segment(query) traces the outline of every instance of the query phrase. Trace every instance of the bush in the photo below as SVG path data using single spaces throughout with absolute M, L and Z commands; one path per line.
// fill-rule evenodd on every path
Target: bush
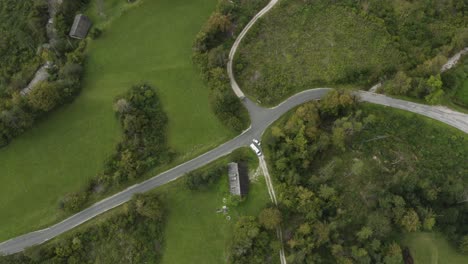
M 90 33 L 90 37 L 93 39 L 98 39 L 102 34 L 102 30 L 98 28 L 94 27 L 91 31 Z
M 221 176 L 225 175 L 226 171 L 226 166 L 215 166 L 217 167 L 210 168 L 204 171 L 197 171 L 189 172 L 184 178 L 186 186 L 191 190 L 198 190 L 203 189 L 208 187 L 217 181 Z

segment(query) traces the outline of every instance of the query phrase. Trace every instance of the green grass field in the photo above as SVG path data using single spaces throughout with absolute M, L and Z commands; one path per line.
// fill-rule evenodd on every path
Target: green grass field
M 468 255 L 463 255 L 459 253 L 448 243 L 444 237 L 438 234 L 432 233 L 414 233 L 406 236 L 402 241 L 403 245 L 408 246 L 409 248 L 415 264 L 463 264 L 468 263 Z
M 177 185 L 169 186 L 162 191 L 167 195 L 165 200 L 169 209 L 169 211 L 165 233 L 165 248 L 163 255 L 162 263 L 172 264 L 173 263 L 187 264 L 192 263 L 226 263 L 228 255 L 229 238 L 232 234 L 232 229 L 238 217 L 242 215 L 249 215 L 256 216 L 268 203 L 269 199 L 265 183 L 263 177 L 259 177 L 255 183 L 251 183 L 247 200 L 240 204 L 237 208 L 233 208 L 229 213 L 232 218 L 229 222 L 224 215 L 216 213 L 217 209 L 222 207 L 223 203 L 223 197 L 227 197 L 228 187 L 227 175 L 223 175 L 222 180 L 216 185 L 205 191 L 181 191 Z
M 85 75 L 83 91 L 72 104 L 62 107 L 46 117 L 22 136 L 16 139 L 8 146 L 0 150 L 0 241 L 30 231 L 46 226 L 62 218 L 58 209 L 59 199 L 68 192 L 77 191 L 85 185 L 88 179 L 96 175 L 100 170 L 106 157 L 111 154 L 120 137 L 120 128 L 112 110 L 113 98 L 129 89 L 131 85 L 144 81 L 158 88 L 163 106 L 169 117 L 169 145 L 181 156 L 174 162 L 179 162 L 201 153 L 224 141 L 233 135 L 220 124 L 209 108 L 208 93 L 191 61 L 193 39 L 215 7 L 216 0 L 197 0 L 193 1 L 173 0 L 143 1 L 139 5 L 127 10 L 117 19 L 107 26 L 101 38 L 90 43 Z
M 301 90 L 330 85 L 337 86 L 344 86 L 350 84 L 363 88 L 370 87 L 388 69 L 394 67 L 400 63 L 398 53 L 384 27 L 378 23 L 338 6 L 324 6 L 312 3 L 308 5 L 299 0 L 282 1 L 254 26 L 240 46 L 234 65 L 239 83 L 246 93 L 250 96 L 261 99 L 263 104 L 272 105 Z

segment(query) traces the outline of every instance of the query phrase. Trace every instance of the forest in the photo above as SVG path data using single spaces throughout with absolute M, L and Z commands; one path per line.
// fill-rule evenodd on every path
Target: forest
M 349 92 L 333 91 L 321 102 L 313 102 L 303 105 L 274 125 L 264 139 L 265 150 L 274 175 L 278 182 L 277 186 L 283 223 L 284 235 L 288 263 L 403 263 L 403 250 L 398 241 L 402 234 L 419 231 L 437 231 L 445 235 L 453 246 L 468 254 L 468 242 L 466 190 L 468 182 L 468 166 L 465 161 L 468 154 L 467 138 L 463 133 L 407 113 L 359 103 Z

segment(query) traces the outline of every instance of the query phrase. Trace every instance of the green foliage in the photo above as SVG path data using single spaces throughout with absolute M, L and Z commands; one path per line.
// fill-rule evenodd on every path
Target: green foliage
M 170 160 L 170 152 L 167 146 L 166 138 L 167 116 L 163 110 L 155 89 L 146 84 L 133 86 L 126 94 L 117 98 L 114 108 L 117 114 L 123 130 L 123 140 L 117 145 L 117 152 L 106 162 L 103 174 L 99 176 L 98 183 L 108 187 L 121 184 L 139 177 L 150 168 Z
M 36 111 L 40 111 L 47 112 L 51 110 L 57 103 L 60 97 L 57 85 L 52 84 L 47 82 L 42 82 L 35 87 L 28 95 L 28 105 Z
M 338 103 L 331 104 L 323 101 L 319 103 L 310 103 L 303 105 L 274 125 L 263 141 L 270 155 L 273 174 L 280 183 L 277 189 L 283 221 L 290 224 L 285 227 L 288 261 L 294 263 L 320 262 L 325 263 L 402 263 L 401 249 L 392 239 L 402 233 L 419 231 L 422 227 L 426 230 L 441 230 L 454 243 L 458 243 L 463 235 L 468 234 L 468 230 L 465 226 L 468 208 L 460 202 L 466 190 L 468 165 L 463 161 L 468 154 L 468 146 L 465 135 L 459 132 L 410 114 L 368 105 L 354 105 L 347 110 L 332 116 L 328 105 L 339 107 Z M 321 138 L 331 138 L 326 144 L 322 144 Z M 296 140 L 299 135 L 304 140 Z
M 69 194 L 61 200 L 60 205 L 61 209 L 65 210 L 66 212 L 73 213 L 80 211 L 84 205 L 86 201 L 86 194 L 84 193 L 72 193 L 70 194 Z
M 384 87 L 385 92 L 389 94 L 400 95 L 406 95 L 410 89 L 411 87 L 411 83 L 412 79 L 406 75 L 406 73 L 402 71 L 398 71 L 394 78 L 392 82 L 387 83 Z
M 229 262 L 235 264 L 250 263 L 254 264 L 271 263 L 271 254 L 277 254 L 279 248 L 275 248 L 275 243 L 270 243 L 275 239 L 274 232 L 267 232 L 254 217 L 241 217 L 235 225 L 230 250 L 230 258 Z
M 137 195 L 117 213 L 94 225 L 87 226 L 69 234 L 62 236 L 50 243 L 28 249 L 23 253 L 0 258 L 0 263 L 19 263 L 24 264 L 41 263 L 147 263 L 159 263 L 162 252 L 163 234 L 165 223 L 165 209 L 159 196 L 153 193 Z
M 7 88 L 14 79 L 31 79 L 34 71 L 39 65 L 40 59 L 36 54 L 36 50 L 41 44 L 46 42 L 45 26 L 47 22 L 48 12 L 46 0 L 27 1 L 3 0 L 0 4 L 0 39 L 0 55 L 2 62 L 0 65 L 0 100 L 8 92 Z
M 210 89 L 210 101 L 212 109 L 225 126 L 236 132 L 240 132 L 248 127 L 248 114 L 240 101 L 233 92 L 230 86 L 230 81 L 227 75 L 226 68 L 230 45 L 235 38 L 235 33 L 244 27 L 251 17 L 267 3 L 267 0 L 249 1 L 237 1 L 219 0 L 216 10 L 210 17 L 208 21 L 203 28 L 198 34 L 194 43 L 194 51 L 193 58 L 196 64 L 200 67 L 202 75 Z
M 269 230 L 275 230 L 280 225 L 282 220 L 281 213 L 277 208 L 266 208 L 260 212 L 258 219 L 259 223 L 265 228 Z
M 436 75 L 438 76 L 430 76 L 426 83 L 427 87 L 428 87 L 429 93 L 425 98 L 428 103 L 431 104 L 436 104 L 440 103 L 442 98 L 443 98 L 444 92 L 442 89 L 442 83 L 440 75 Z
M 80 92 L 86 41 L 70 41 L 67 36 L 68 33 L 59 34 L 49 47 L 41 47 L 38 51 L 38 46 L 45 43 L 45 25 L 48 13 L 47 2 L 43 0 L 27 1 L 21 4 L 15 4 L 9 1 L 0 4 L 1 12 L 18 12 L 26 11 L 30 12 L 30 20 L 26 20 L 29 26 L 19 24 L 6 18 L 5 23 L 0 23 L 0 33 L 3 29 L 3 24 L 7 30 L 18 30 L 15 34 L 21 36 L 21 43 L 15 43 L 16 37 L 10 36 L 12 48 L 5 44 L 4 48 L 8 48 L 8 52 L 2 50 L 3 46 L 0 42 L 0 55 L 7 62 L 0 66 L 0 112 L 5 112 L 16 121 L 14 124 L 0 117 L 0 147 L 4 146 L 31 126 L 34 120 L 57 107 L 72 100 Z M 49 70 L 50 75 L 49 79 L 37 85 L 27 96 L 27 100 L 18 99 L 20 90 L 26 87 L 42 60 L 47 60 L 55 65 Z M 68 27 L 68 25 L 62 25 L 60 17 L 72 21 L 75 14 L 87 1 L 64 0 L 58 8 L 57 17 L 54 18 L 56 27 Z M 0 21 L 5 16 L 0 12 Z M 17 52 L 16 48 L 25 51 Z M 26 43 L 31 46 L 23 47 Z M 21 109 L 21 111 L 16 111 L 12 109 Z M 37 33 L 29 32 L 31 30 Z
M 458 65 L 452 69 L 442 74 L 443 89 L 453 102 L 458 105 L 463 107 L 468 108 L 468 59 L 466 57 L 460 61 Z
M 219 165 L 208 170 L 204 171 L 196 170 L 198 171 L 193 171 L 188 173 L 184 176 L 184 180 L 186 185 L 190 190 L 194 190 L 205 189 L 217 181 L 221 176 L 225 174 L 227 170 L 226 166 Z

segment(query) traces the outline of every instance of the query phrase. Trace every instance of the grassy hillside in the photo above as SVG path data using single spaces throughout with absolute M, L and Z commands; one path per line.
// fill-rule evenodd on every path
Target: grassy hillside
M 433 91 L 425 83 L 430 74 L 437 74 L 447 57 L 467 45 L 467 22 L 463 14 L 467 7 L 460 1 L 434 3 L 420 0 L 414 1 L 402 1 L 398 0 L 386 1 L 369 0 L 363 1 L 332 1 L 320 0 L 316 1 L 284 0 L 268 13 L 250 31 L 241 45 L 234 64 L 235 70 L 239 83 L 248 94 L 268 105 L 276 104 L 297 91 L 323 86 L 369 88 L 380 81 L 391 78 L 399 71 L 405 71 L 408 76 L 421 78 L 414 78 L 410 88 L 389 88 L 393 93 L 408 94 L 414 97 L 423 98 Z
M 305 4 L 301 1 L 284 1 L 272 10 L 247 36 L 246 40 L 242 44 L 235 62 L 236 72 L 241 85 L 247 93 L 261 100 L 267 104 L 274 104 L 298 91 L 310 88 L 339 84 L 345 84 L 358 82 L 365 85 L 375 81 L 382 75 L 398 65 L 401 58 L 393 44 L 390 36 L 381 24 L 367 19 L 340 6 L 324 6 L 316 4 Z
M 108 26 L 100 39 L 90 43 L 83 88 L 82 92 L 74 102 L 53 113 L 8 146 L 0 150 L 0 184 L 0 241 L 48 225 L 62 218 L 58 210 L 59 199 L 67 193 L 76 191 L 85 186 L 87 181 L 101 170 L 107 156 L 111 154 L 121 135 L 118 123 L 112 108 L 114 98 L 136 83 L 147 82 L 158 89 L 163 107 L 169 118 L 168 130 L 170 147 L 180 155 L 174 163 L 180 162 L 203 152 L 233 136 L 218 121 L 209 108 L 208 92 L 191 60 L 191 48 L 193 39 L 215 6 L 216 1 L 212 0 L 182 1 L 144 1 L 126 12 Z

